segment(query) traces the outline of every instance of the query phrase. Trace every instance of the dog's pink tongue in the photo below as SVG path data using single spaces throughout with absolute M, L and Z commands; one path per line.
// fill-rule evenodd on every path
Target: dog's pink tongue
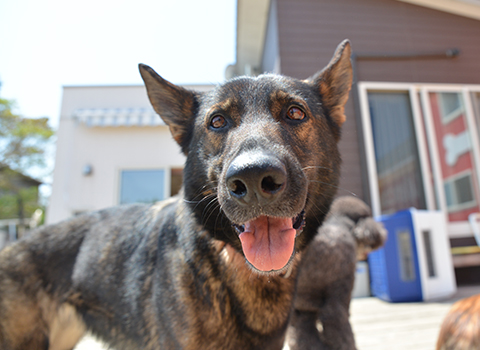
M 293 252 L 294 248 L 296 231 L 292 226 L 292 218 L 278 218 L 262 216 L 245 224 L 244 232 L 239 235 L 242 244 L 242 248 L 246 258 L 256 269 L 263 271 L 267 271 L 278 270 L 284 267 L 288 262 Z

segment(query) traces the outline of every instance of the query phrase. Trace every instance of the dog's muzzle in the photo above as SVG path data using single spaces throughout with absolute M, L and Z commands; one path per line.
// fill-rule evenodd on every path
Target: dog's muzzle
M 234 159 L 227 170 L 226 177 L 226 184 L 230 194 L 237 202 L 240 206 L 262 206 L 269 205 L 282 195 L 285 188 L 287 180 L 287 173 L 285 167 L 278 158 L 260 153 L 243 153 Z
M 237 155 L 227 169 L 224 177 L 225 193 L 228 198 L 226 213 L 233 222 L 239 236 L 244 254 L 248 262 L 256 269 L 264 272 L 277 271 L 284 269 L 294 255 L 296 237 L 302 230 L 305 224 L 304 199 L 301 203 L 291 185 L 293 175 L 288 172 L 286 164 L 276 156 L 267 152 L 251 151 Z

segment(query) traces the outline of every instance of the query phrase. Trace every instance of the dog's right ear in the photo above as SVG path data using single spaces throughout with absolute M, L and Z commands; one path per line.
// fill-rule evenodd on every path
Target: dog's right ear
M 167 81 L 160 76 L 150 67 L 143 64 L 139 64 L 139 70 L 146 87 L 149 99 L 154 109 L 169 127 L 172 135 L 175 140 L 181 147 L 183 154 L 188 154 L 188 143 L 194 122 L 194 117 L 198 108 L 198 93 L 183 88 L 175 85 Z
M 322 104 L 327 110 L 334 121 L 338 126 L 342 126 L 345 121 L 344 107 L 348 99 L 349 92 L 351 88 L 353 75 L 351 61 L 351 47 L 348 39 L 339 44 L 329 64 L 324 69 L 306 80 L 313 84 L 322 97 Z

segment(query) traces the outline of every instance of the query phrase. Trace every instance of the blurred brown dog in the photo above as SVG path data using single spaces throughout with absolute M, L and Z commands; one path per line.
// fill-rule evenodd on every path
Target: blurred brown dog
M 290 324 L 287 337 L 287 343 L 291 350 L 327 349 L 344 350 L 355 350 L 355 343 L 353 334 L 349 321 L 349 308 L 355 276 L 357 255 L 363 256 L 369 252 L 382 246 L 386 239 L 386 231 L 382 224 L 376 222 L 371 216 L 371 210 L 364 202 L 357 198 L 349 196 L 336 198 L 327 217 L 314 240 L 306 251 L 299 274 L 298 290 L 294 305 L 295 309 Z
M 446 316 L 442 324 L 436 347 L 437 350 L 476 350 L 480 349 L 480 294 L 479 294 L 458 301 L 454 304 Z

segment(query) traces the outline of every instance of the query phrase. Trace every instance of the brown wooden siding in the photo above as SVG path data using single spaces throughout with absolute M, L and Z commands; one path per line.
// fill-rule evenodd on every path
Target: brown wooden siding
M 358 61 L 358 81 L 447 83 L 480 84 L 480 21 L 393 0 L 277 0 L 279 41 L 282 74 L 304 79 L 323 67 L 330 59 L 336 46 L 345 38 L 350 38 L 354 53 L 418 53 L 443 51 L 452 48 L 457 48 L 461 50 L 460 56 L 454 59 L 438 59 L 398 61 Z M 359 140 L 353 102 L 351 94 L 346 110 L 347 117 L 340 146 L 343 158 L 343 168 L 339 194 L 346 194 L 350 191 L 365 199 L 362 183 L 362 169 L 360 159 Z

